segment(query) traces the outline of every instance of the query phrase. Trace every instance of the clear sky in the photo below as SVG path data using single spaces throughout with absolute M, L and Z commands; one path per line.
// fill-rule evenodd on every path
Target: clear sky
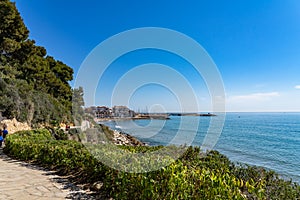
M 296 0 L 236 0 L 204 1 L 200 0 L 190 1 L 144 1 L 138 0 L 132 1 L 72 0 L 16 0 L 16 4 L 30 32 L 30 38 L 34 39 L 38 45 L 44 46 L 50 55 L 72 67 L 77 72 L 86 56 L 102 41 L 118 33 L 129 29 L 143 27 L 162 27 L 172 29 L 183 33 L 194 39 L 204 47 L 216 64 L 222 76 L 226 92 L 227 106 L 227 111 L 300 111 L 300 1 Z M 156 85 L 146 85 L 138 90 L 132 97 L 128 105 L 137 109 L 149 108 L 155 104 L 162 104 L 169 111 L 176 111 L 177 105 L 174 95 L 166 88 Z M 133 55 L 130 54 L 117 60 L 112 67 L 125 69 L 129 70 L 139 64 L 154 62 L 170 65 L 180 72 L 180 68 L 188 68 L 188 64 L 176 57 L 150 50 L 145 52 L 137 52 Z M 109 92 L 113 89 L 113 85 L 121 75 L 122 70 L 115 70 L 111 69 L 112 73 L 102 80 L 108 80 L 105 86 L 100 84 L 96 99 L 97 104 L 110 105 Z M 203 89 L 203 81 L 197 80 L 197 76 L 189 75 L 190 70 L 181 70 L 190 81 L 203 109 L 198 111 L 210 111 L 208 90 Z

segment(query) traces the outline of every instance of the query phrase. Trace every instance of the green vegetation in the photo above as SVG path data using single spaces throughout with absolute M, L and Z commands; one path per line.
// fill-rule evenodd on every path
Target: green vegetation
M 86 147 L 80 143 L 74 141 L 62 140 L 55 140 L 53 136 L 45 129 L 33 131 L 24 131 L 8 136 L 6 143 L 5 152 L 11 156 L 20 159 L 37 163 L 50 168 L 58 170 L 66 174 L 77 174 L 78 180 L 82 181 L 86 183 L 102 182 L 101 191 L 116 199 L 296 199 L 300 197 L 300 186 L 291 182 L 281 179 L 272 171 L 268 171 L 262 168 L 247 166 L 236 165 L 232 163 L 224 156 L 216 151 L 212 151 L 205 154 L 201 152 L 199 148 L 191 147 L 177 160 L 170 165 L 159 170 L 146 173 L 127 173 L 107 167 L 90 154 Z M 151 147 L 143 146 L 135 147 L 124 146 L 118 147 L 129 152 L 147 152 L 157 150 L 163 147 Z M 118 160 L 120 155 L 114 154 L 110 152 L 103 152 L 111 155 L 111 160 Z M 96 145 L 90 148 L 98 149 L 100 147 Z
M 0 0 L 0 79 L 0 93 L 2 94 L 0 100 L 0 115 L 10 119 L 15 117 L 18 121 L 27 122 L 31 125 L 46 124 L 53 124 L 53 122 L 72 121 L 72 96 L 73 92 L 68 82 L 73 79 L 73 69 L 61 62 L 56 60 L 52 57 L 48 56 L 45 48 L 36 45 L 34 40 L 29 39 L 29 31 L 24 24 L 22 19 L 14 3 L 7 0 Z M 77 106 L 83 106 L 81 98 L 83 94 L 82 87 L 74 91 L 75 99 L 79 101 L 75 105 L 76 112 L 79 113 Z
M 145 173 L 127 173 L 118 169 L 122 168 L 137 169 L 147 166 L 152 167 L 156 164 L 150 156 L 132 166 L 129 161 L 138 159 L 129 152 L 140 153 L 150 153 L 164 148 L 160 147 L 152 147 L 142 146 L 134 147 L 124 146 L 118 147 L 110 143 L 94 145 L 90 144 L 85 146 L 79 142 L 67 140 L 68 136 L 62 131 L 51 128 L 48 130 L 44 129 L 29 131 L 23 131 L 16 134 L 7 135 L 4 152 L 15 158 L 36 163 L 49 168 L 57 170 L 62 173 L 74 175 L 77 181 L 88 183 L 102 182 L 101 191 L 116 199 L 300 199 L 300 186 L 291 182 L 281 179 L 273 172 L 257 167 L 236 165 L 230 162 L 226 157 L 215 151 L 201 153 L 199 148 L 189 147 L 181 157 L 175 161 L 171 151 L 154 157 L 166 163 L 173 161 L 171 164 L 158 170 Z M 32 125 L 46 124 L 50 127 L 56 126 L 63 121 L 81 122 L 83 113 L 82 106 L 84 105 L 82 88 L 72 90 L 68 82 L 73 79 L 73 69 L 61 62 L 48 55 L 45 48 L 36 45 L 34 40 L 29 39 L 29 31 L 26 27 L 14 3 L 7 0 L 0 0 L 0 91 L 2 95 L 0 99 L 0 117 L 15 118 L 20 121 L 25 121 Z M 89 136 L 95 136 L 97 140 L 112 139 L 112 132 L 104 126 L 98 128 L 104 133 L 97 135 L 92 132 L 85 134 L 76 129 L 70 130 L 70 135 L 79 135 L 79 139 L 85 139 Z M 106 162 L 113 161 L 115 169 L 110 168 L 99 161 L 104 155 L 110 159 Z M 169 147 L 173 150 L 180 151 L 182 147 Z

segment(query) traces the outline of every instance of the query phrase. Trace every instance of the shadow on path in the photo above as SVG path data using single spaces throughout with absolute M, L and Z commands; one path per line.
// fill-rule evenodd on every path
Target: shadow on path
M 0 159 L 8 163 L 12 163 L 21 167 L 25 167 L 25 168 L 34 170 L 38 170 L 43 172 L 42 175 L 46 177 L 52 182 L 57 183 L 56 185 L 60 185 L 61 186 L 61 190 L 65 190 L 70 191 L 67 193 L 69 193 L 66 199 L 90 200 L 99 199 L 108 199 L 103 197 L 103 195 L 97 194 L 91 191 L 83 189 L 83 186 L 79 186 L 71 182 L 67 177 L 61 176 L 55 171 L 51 171 L 44 168 L 40 166 L 22 161 L 16 160 L 10 157 L 3 153 L 3 147 L 0 147 Z

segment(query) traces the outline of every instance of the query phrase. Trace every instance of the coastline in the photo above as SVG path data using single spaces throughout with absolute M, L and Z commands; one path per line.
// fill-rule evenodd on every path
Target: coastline
M 127 196 L 131 198 L 134 196 L 137 200 L 141 193 L 136 193 L 137 189 L 145 193 L 149 198 L 149 188 L 142 185 L 140 180 L 144 180 L 148 184 L 156 183 L 154 189 L 151 189 L 152 194 L 151 199 L 160 199 L 160 196 L 155 198 L 156 191 L 163 188 L 169 188 L 168 185 L 175 185 L 179 182 L 194 186 L 196 180 L 202 180 L 200 184 L 205 183 L 206 189 L 203 194 L 191 193 L 196 194 L 195 199 L 208 195 L 208 199 L 221 193 L 214 194 L 213 191 L 224 191 L 224 188 L 231 188 L 235 190 L 234 196 L 241 195 L 244 197 L 249 197 L 265 195 L 267 199 L 274 197 L 274 199 L 283 199 L 276 196 L 278 188 L 285 191 L 292 191 L 291 194 L 297 194 L 300 188 L 296 185 L 286 180 L 280 179 L 271 171 L 259 167 L 243 166 L 232 169 L 228 158 L 216 151 L 212 151 L 208 153 L 209 163 L 200 161 L 205 158 L 198 147 L 190 147 L 186 154 L 175 163 L 167 167 L 162 171 L 157 171 L 149 173 L 136 173 L 138 174 L 120 172 L 119 168 L 116 170 L 112 168 L 102 167 L 101 162 L 95 162 L 81 144 L 75 147 L 73 142 L 68 143 L 64 141 L 55 140 L 54 146 L 67 154 L 56 154 L 62 157 L 53 156 L 51 150 L 54 147 L 46 145 L 34 146 L 38 149 L 25 148 L 29 153 L 14 151 L 10 152 L 12 156 L 18 156 L 22 160 L 27 155 L 32 154 L 32 150 L 35 150 L 35 155 L 40 156 L 39 160 L 45 160 L 51 168 L 52 163 L 61 163 L 61 169 L 70 169 L 65 171 L 67 173 L 72 173 L 74 169 L 79 170 L 84 169 L 77 179 L 87 181 L 92 180 L 92 182 L 87 182 L 87 187 L 98 192 L 112 195 L 107 198 L 114 197 L 116 198 Z M 180 189 L 172 188 L 163 191 L 165 195 L 172 193 L 175 197 L 181 194 L 190 195 L 189 191 L 194 191 L 194 187 L 185 188 L 183 184 L 179 184 Z M 126 145 L 121 148 L 140 152 L 155 150 L 156 147 L 139 147 L 137 148 Z M 116 160 L 129 159 L 121 154 L 111 155 L 108 149 L 109 159 Z M 73 164 L 72 160 L 76 160 L 78 157 L 77 149 L 82 154 L 83 162 L 74 162 L 75 165 L 68 165 L 68 163 Z M 111 131 L 118 136 L 123 133 L 114 131 L 105 125 L 98 125 L 106 129 Z M 16 134 L 15 138 L 10 137 L 10 140 L 16 139 L 16 142 L 7 143 L 10 145 L 17 145 L 17 142 L 24 142 L 18 139 Z M 261 188 L 266 189 L 266 193 L 250 193 L 252 188 L 262 192 Z M 214 187 L 211 187 L 212 180 L 220 180 L 222 185 L 215 184 Z M 29 134 L 27 138 L 29 147 L 36 142 L 30 138 Z M 226 191 L 223 199 L 232 199 Z M 36 137 L 36 132 L 32 131 L 32 136 Z M 45 141 L 43 133 L 40 141 Z M 39 150 L 49 147 L 49 151 Z M 69 147 L 70 151 L 65 151 L 65 147 Z M 7 150 L 12 150 L 17 149 L 12 147 Z M 105 174 L 104 179 L 98 179 Z M 63 162 L 66 158 L 70 162 Z M 172 177 L 180 177 L 180 179 L 175 179 Z M 231 180 L 238 180 L 241 182 L 235 182 Z M 182 170 L 183 165 L 187 170 Z M 49 163 L 49 159 L 55 159 Z M 169 180 L 163 177 L 171 177 Z M 231 168 L 233 171 L 226 171 Z M 249 187 L 249 190 L 242 185 Z M 141 165 L 146 164 L 141 161 Z M 80 176 L 85 173 L 85 177 Z M 197 182 L 196 186 L 200 185 Z
M 133 117 L 116 117 L 94 118 L 95 123 L 96 122 L 107 121 L 112 121 L 131 120 L 140 120 L 147 119 L 164 120 L 169 120 L 170 118 L 170 116 L 190 116 L 209 117 L 214 117 L 218 115 L 211 113 L 170 113 L 164 114 L 154 113 L 152 114 L 139 114 Z
M 293 123 L 297 120 L 300 113 L 285 113 L 283 118 L 281 113 L 228 113 L 226 119 L 226 123 L 222 133 L 222 137 L 219 138 L 218 144 L 214 149 L 222 153 L 235 162 L 253 166 L 261 166 L 267 169 L 273 170 L 286 179 L 292 178 L 293 181 L 300 183 L 299 169 L 294 166 L 299 166 L 299 161 L 298 159 L 299 151 L 287 151 L 289 148 L 298 149 L 297 140 L 292 138 L 297 138 L 298 132 L 292 130 L 297 129 L 300 125 Z M 150 139 L 139 138 L 142 142 L 146 142 L 150 146 L 163 145 L 173 138 L 165 136 L 158 138 L 154 137 Z M 204 117 L 202 123 L 203 127 L 199 133 L 207 130 L 205 125 L 209 125 L 209 118 Z M 166 126 L 176 123 L 176 119 L 180 120 L 180 117 L 174 116 L 171 121 L 166 123 Z M 197 146 L 201 146 L 201 137 L 196 138 L 194 145 Z M 110 127 L 114 127 L 113 123 L 107 123 Z M 245 129 L 245 127 L 251 127 L 251 129 Z M 167 135 L 173 135 L 169 131 Z M 170 130 L 167 126 L 165 131 Z M 124 127 L 126 127 L 126 122 L 124 122 Z M 130 135 L 130 130 L 126 130 Z M 288 128 L 292 125 L 293 129 Z M 260 149 L 260 152 L 259 152 L 255 149 Z M 142 120 L 140 124 L 144 124 Z M 272 124 L 276 124 L 276 126 L 272 126 Z M 136 132 L 132 132 L 133 136 Z
M 140 115 L 142 116 L 128 117 L 122 117 L 106 118 L 95 118 L 94 120 L 96 123 L 104 121 L 116 121 L 133 120 L 143 120 L 147 119 L 146 120 L 150 119 L 161 120 L 167 120 L 171 119 L 167 116 L 169 115 Z
M 108 128 L 113 131 L 113 140 L 114 144 L 119 145 L 136 146 L 147 146 L 149 145 L 143 142 L 142 142 L 136 138 L 127 133 L 118 131 L 116 130 L 112 130 L 109 126 Z
M 76 140 L 81 142 L 84 143 L 88 142 L 93 143 L 107 143 L 107 141 L 109 141 L 116 145 L 135 146 L 148 146 L 146 143 L 142 142 L 138 139 L 127 133 L 112 128 L 104 124 L 98 123 L 99 127 L 100 128 L 90 128 L 85 131 L 85 139 L 83 140 L 77 135 L 78 136 L 73 135 L 73 140 Z M 95 137 L 95 133 L 99 136 L 100 137 Z
M 149 146 L 153 147 L 158 145 L 152 145 L 144 142 L 136 138 L 128 133 L 114 129 L 104 124 L 101 124 L 101 125 L 106 127 L 112 131 L 114 132 L 114 136 L 113 140 L 114 144 L 118 145 L 131 146 Z M 258 165 L 253 163 L 251 164 L 245 161 L 233 161 L 230 157 L 230 156 L 225 153 L 226 156 L 233 162 L 234 162 L 237 164 L 241 164 L 246 166 L 259 167 L 260 167 L 266 170 L 269 170 L 273 171 L 279 175 L 279 177 L 287 181 L 288 181 L 291 179 L 291 175 L 289 174 L 283 173 L 279 171 L 273 169 L 269 167 L 262 165 Z M 293 177 L 292 181 L 296 183 L 300 184 L 299 180 L 292 176 Z M 220 152 L 224 153 L 224 152 L 218 150 L 216 151 Z

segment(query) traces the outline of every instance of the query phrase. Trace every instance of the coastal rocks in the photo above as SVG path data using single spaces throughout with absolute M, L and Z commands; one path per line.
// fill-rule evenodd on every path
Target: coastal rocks
M 31 130 L 31 128 L 27 123 L 23 123 L 19 122 L 14 118 L 14 119 L 9 120 L 5 119 L 7 120 L 2 120 L 0 123 L 1 129 L 5 123 L 7 125 L 7 129 L 10 134 L 13 133 L 17 132 L 18 131 L 27 130 Z
M 72 128 L 69 130 L 68 139 L 83 143 L 83 144 L 87 143 L 94 144 L 101 144 L 112 143 L 116 145 L 138 146 L 145 146 L 146 144 L 140 141 L 134 137 L 126 133 L 115 130 L 110 129 L 109 127 L 101 124 L 99 128 L 89 128 L 85 131 L 82 131 L 80 128 L 76 129 Z
M 138 140 L 130 135 L 125 133 L 114 130 L 113 133 L 113 141 L 116 145 L 120 145 L 137 146 L 144 146 L 147 145 L 143 143 Z

